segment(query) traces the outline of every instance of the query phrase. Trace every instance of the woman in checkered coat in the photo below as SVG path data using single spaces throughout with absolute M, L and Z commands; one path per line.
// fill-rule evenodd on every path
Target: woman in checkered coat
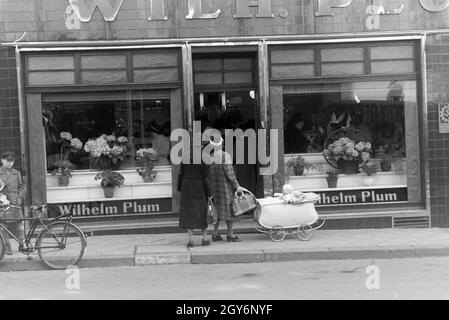
M 218 221 L 214 226 L 214 233 L 212 237 L 212 241 L 221 241 L 223 240 L 219 234 L 218 230 L 219 222 L 224 220 L 227 224 L 227 242 L 238 242 L 242 241 L 233 233 L 233 224 L 234 218 L 231 209 L 231 205 L 235 192 L 241 189 L 241 188 L 236 178 L 232 162 L 231 156 L 226 152 L 220 149 L 223 147 L 223 138 L 219 142 L 215 143 L 211 141 L 212 145 L 217 148 L 214 154 L 214 163 L 210 167 L 210 173 L 212 193 L 214 199 L 214 203 L 218 212 Z

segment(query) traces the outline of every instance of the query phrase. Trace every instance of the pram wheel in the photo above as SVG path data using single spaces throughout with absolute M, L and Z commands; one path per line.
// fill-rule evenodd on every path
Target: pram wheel
M 303 241 L 308 241 L 312 239 L 313 235 L 313 228 L 309 225 L 304 225 L 306 226 L 302 226 L 298 227 L 298 238 Z
M 272 241 L 277 242 L 281 242 L 285 239 L 286 235 L 286 233 L 283 227 L 275 227 L 270 230 L 270 237 Z

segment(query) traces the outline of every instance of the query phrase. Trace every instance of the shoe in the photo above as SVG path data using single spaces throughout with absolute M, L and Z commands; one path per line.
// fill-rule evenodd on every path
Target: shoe
M 203 239 L 202 242 L 202 246 L 209 246 L 211 243 L 212 242 L 208 239 Z
M 221 234 L 213 234 L 212 237 L 212 241 L 214 242 L 223 241 L 223 238 L 219 235 Z
M 193 241 L 189 241 L 187 244 L 187 248 L 193 248 L 194 246 L 194 242 Z
M 228 235 L 227 237 L 227 241 L 230 242 L 240 242 L 243 241 L 236 236 L 232 237 Z

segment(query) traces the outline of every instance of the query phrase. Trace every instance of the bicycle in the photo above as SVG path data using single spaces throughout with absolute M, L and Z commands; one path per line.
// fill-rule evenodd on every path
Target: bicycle
M 11 208 L 21 208 L 10 204 L 6 205 L 0 202 L 0 231 L 5 231 L 14 240 L 19 244 L 19 252 L 25 255 L 29 258 L 31 253 L 37 252 L 40 259 L 47 267 L 57 270 L 63 270 L 71 266 L 77 265 L 81 260 L 85 252 L 87 242 L 84 234 L 79 227 L 72 223 L 73 216 L 71 213 L 51 219 L 46 219 L 47 205 L 29 207 L 33 218 L 22 218 L 18 219 L 2 218 L 2 215 Z M 18 238 L 2 223 L 7 221 L 18 222 L 30 221 L 31 224 L 24 240 Z M 6 242 L 1 232 L 0 234 L 0 263 L 3 259 L 6 252 Z M 33 245 L 32 240 L 37 232 L 37 227 L 43 227 L 37 235 L 35 244 Z

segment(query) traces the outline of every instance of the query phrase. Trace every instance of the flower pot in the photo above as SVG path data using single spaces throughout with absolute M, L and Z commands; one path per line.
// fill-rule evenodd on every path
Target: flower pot
M 65 175 L 61 175 L 59 176 L 58 177 L 58 182 L 60 187 L 67 187 L 69 185 L 70 177 L 71 176 Z
M 116 188 L 112 187 L 103 187 L 104 194 L 105 198 L 113 198 L 114 194 L 114 189 Z
M 330 188 L 336 188 L 337 186 L 338 181 L 338 177 L 327 177 L 327 181 L 329 189 Z
M 294 168 L 294 172 L 295 176 L 302 176 L 304 173 L 304 167 L 294 167 L 293 170 Z
M 391 172 L 392 170 L 392 165 L 391 161 L 382 161 L 381 164 L 381 170 L 384 172 Z
M 338 169 L 339 170 L 341 174 L 358 174 L 359 172 L 359 168 L 358 161 L 354 160 L 347 160 L 341 159 L 337 161 Z
M 153 174 L 148 174 L 143 176 L 142 177 L 144 182 L 146 183 L 150 183 L 154 181 L 155 179 L 155 175 Z

